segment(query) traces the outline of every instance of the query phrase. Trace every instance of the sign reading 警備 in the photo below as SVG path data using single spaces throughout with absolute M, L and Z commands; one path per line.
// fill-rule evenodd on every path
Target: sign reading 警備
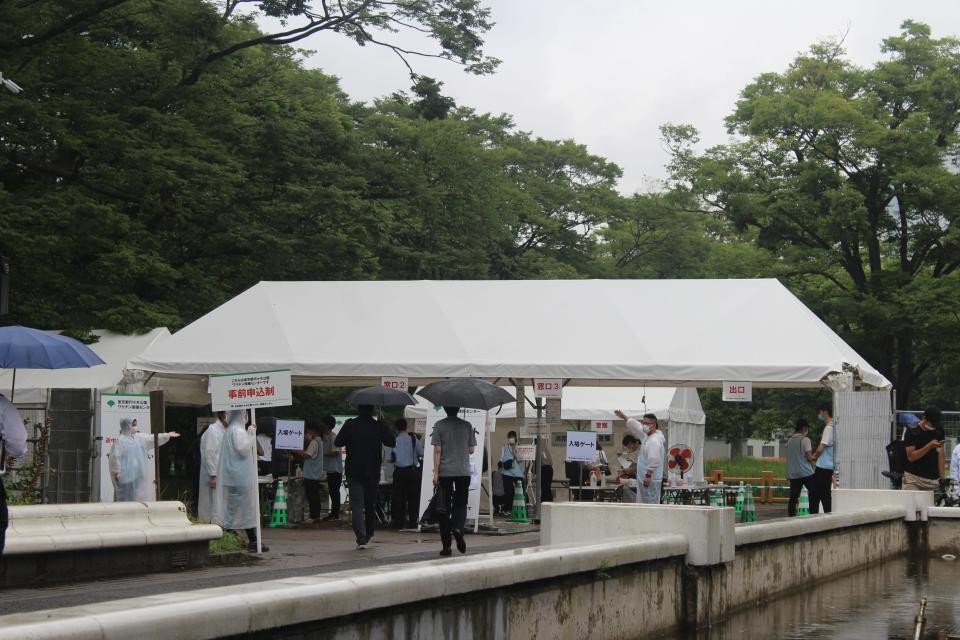
M 234 374 L 226 374 L 210 375 L 209 382 L 212 407 L 214 411 L 281 406 L 288 406 L 292 404 L 291 374 L 290 369 Z
M 540 378 L 534 380 L 534 393 L 535 397 L 546 398 L 562 398 L 563 383 L 561 378 L 551 379 Z
M 593 431 L 567 431 L 566 457 L 566 461 L 573 462 L 592 462 L 596 455 L 597 433 Z
M 599 434 L 613 434 L 613 424 L 611 420 L 591 420 L 591 430 Z
M 729 402 L 752 402 L 752 383 L 747 381 L 723 381 L 723 391 L 722 400 Z

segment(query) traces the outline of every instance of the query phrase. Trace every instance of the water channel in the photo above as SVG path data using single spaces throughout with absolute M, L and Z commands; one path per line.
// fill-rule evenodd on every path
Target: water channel
M 848 640 L 895 638 L 912 639 L 914 635 L 914 622 L 922 597 L 928 598 L 924 639 L 936 639 L 940 631 L 960 638 L 960 560 L 945 560 L 939 557 L 918 560 L 900 557 L 852 574 L 829 580 L 817 586 L 790 594 L 762 606 L 738 612 L 723 623 L 696 634 L 681 635 L 676 638 L 703 640 L 729 640 L 747 638 L 788 640 L 815 639 Z

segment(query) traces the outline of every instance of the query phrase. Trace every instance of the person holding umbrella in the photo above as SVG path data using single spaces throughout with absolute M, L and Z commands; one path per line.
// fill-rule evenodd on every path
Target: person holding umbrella
M 460 553 L 466 553 L 464 533 L 470 482 L 470 457 L 473 453 L 477 444 L 473 426 L 467 421 L 457 416 L 461 408 L 444 406 L 447 417 L 435 423 L 430 443 L 434 446 L 434 460 L 433 483 L 439 485 L 443 502 L 446 506 L 445 513 L 438 514 L 442 545 L 441 556 L 451 556 L 451 534 L 456 540 L 457 548 Z
M 351 392 L 346 401 L 358 405 L 358 416 L 345 421 L 334 441 L 335 448 L 346 448 L 347 452 L 345 472 L 352 511 L 352 522 L 358 550 L 366 549 L 374 534 L 374 529 L 377 518 L 377 500 L 382 459 L 382 446 L 393 447 L 397 444 L 395 438 L 384 423 L 373 416 L 374 406 L 401 406 L 415 404 L 415 399 L 407 392 L 379 387 L 370 387 Z
M 8 511 L 5 490 L 2 479 L 6 471 L 7 456 L 15 458 L 25 455 L 27 451 L 26 441 L 27 435 L 23 422 L 17 409 L 6 397 L 0 394 L 0 441 L 2 441 L 2 459 L 0 459 L 0 554 L 2 554 L 5 543 L 5 534 L 8 524 Z

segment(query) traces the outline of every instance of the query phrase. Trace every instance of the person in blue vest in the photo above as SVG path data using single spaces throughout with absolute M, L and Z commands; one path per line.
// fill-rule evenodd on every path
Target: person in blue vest
M 394 465 L 393 478 L 393 493 L 391 509 L 392 517 L 392 527 L 399 528 L 416 528 L 420 479 L 419 471 L 424 454 L 423 444 L 416 435 L 407 432 L 408 425 L 406 419 L 400 418 L 395 421 L 396 437 L 396 444 L 392 451 L 391 456 Z
M 812 444 L 807 434 L 809 427 L 808 421 L 802 418 L 796 421 L 795 431 L 787 442 L 786 449 L 786 476 L 790 484 L 790 492 L 788 502 L 788 516 L 793 518 L 796 514 L 799 498 L 805 486 L 808 492 L 808 499 L 815 492 L 814 481 L 814 464 L 815 460 L 812 450 Z
M 509 431 L 507 435 L 507 442 L 502 447 L 500 461 L 502 464 L 502 472 L 505 494 L 504 499 L 508 504 L 512 504 L 514 499 L 517 483 L 521 483 L 522 492 L 525 497 L 525 488 L 522 483 L 524 479 L 524 463 L 517 459 L 517 453 L 516 449 L 517 439 L 517 433 L 514 431 Z

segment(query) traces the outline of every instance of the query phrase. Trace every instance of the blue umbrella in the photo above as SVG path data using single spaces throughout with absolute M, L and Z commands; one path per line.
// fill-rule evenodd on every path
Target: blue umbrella
M 58 369 L 90 367 L 105 364 L 103 360 L 87 346 L 75 339 L 43 331 L 20 326 L 0 327 L 0 368 L 13 369 L 13 383 L 10 400 L 12 401 L 15 388 L 16 368 L 34 369 Z

